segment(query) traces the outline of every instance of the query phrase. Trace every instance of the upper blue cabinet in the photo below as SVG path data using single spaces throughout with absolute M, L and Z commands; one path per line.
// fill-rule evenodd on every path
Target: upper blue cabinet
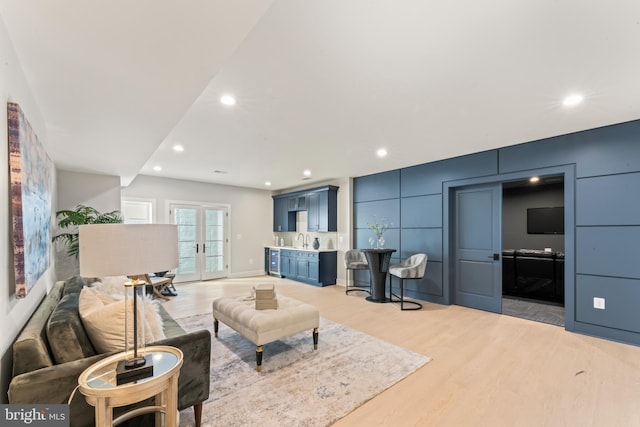
M 303 211 L 307 210 L 307 194 L 297 194 L 288 197 L 288 211 Z
M 273 232 L 280 232 L 295 231 L 296 227 L 296 220 L 295 211 L 288 211 L 288 205 L 289 201 L 287 196 L 278 195 L 280 196 L 273 196 Z
M 337 192 L 340 187 L 334 186 L 326 186 L 297 192 L 284 194 L 273 196 L 274 202 L 274 231 L 278 232 L 287 231 L 304 231 L 302 230 L 296 230 L 296 212 L 301 211 L 307 211 L 307 231 L 312 232 L 333 232 L 337 231 Z

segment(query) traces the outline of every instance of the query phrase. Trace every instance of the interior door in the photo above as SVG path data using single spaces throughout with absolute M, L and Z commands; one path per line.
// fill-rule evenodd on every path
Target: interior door
M 176 276 L 174 282 L 196 281 L 224 277 L 228 276 L 228 240 L 227 236 L 228 222 L 228 211 L 227 207 L 170 204 L 170 215 L 172 222 L 178 226 L 179 254 L 179 265 L 175 271 Z
M 455 289 L 454 298 L 456 304 L 498 313 L 502 312 L 501 262 L 500 258 L 501 248 L 501 183 L 457 189 L 455 193 L 454 202 L 455 222 L 454 241 L 454 283 Z

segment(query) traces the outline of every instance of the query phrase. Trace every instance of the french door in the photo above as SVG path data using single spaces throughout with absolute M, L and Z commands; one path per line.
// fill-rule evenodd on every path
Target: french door
M 224 206 L 206 205 L 208 206 L 170 203 L 170 221 L 178 226 L 179 254 L 179 265 L 175 271 L 175 282 L 196 281 L 227 277 L 228 273 L 228 207 Z

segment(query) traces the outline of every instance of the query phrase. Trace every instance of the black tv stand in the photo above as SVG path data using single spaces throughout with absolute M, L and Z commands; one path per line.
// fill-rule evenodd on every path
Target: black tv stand
M 564 304 L 564 252 L 549 252 L 540 250 L 520 249 L 518 250 L 506 250 L 502 251 L 503 279 L 503 295 L 541 300 Z

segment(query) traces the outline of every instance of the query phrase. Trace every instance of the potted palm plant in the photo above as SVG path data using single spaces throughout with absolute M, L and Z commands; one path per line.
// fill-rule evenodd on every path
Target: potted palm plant
M 78 226 L 88 224 L 122 223 L 123 221 L 120 212 L 117 210 L 105 213 L 101 213 L 92 207 L 82 205 L 78 205 L 74 210 L 61 210 L 56 213 L 56 217 L 59 229 L 64 231 L 51 238 L 53 242 L 61 242 L 67 244 L 67 255 L 77 258 L 79 253 Z

